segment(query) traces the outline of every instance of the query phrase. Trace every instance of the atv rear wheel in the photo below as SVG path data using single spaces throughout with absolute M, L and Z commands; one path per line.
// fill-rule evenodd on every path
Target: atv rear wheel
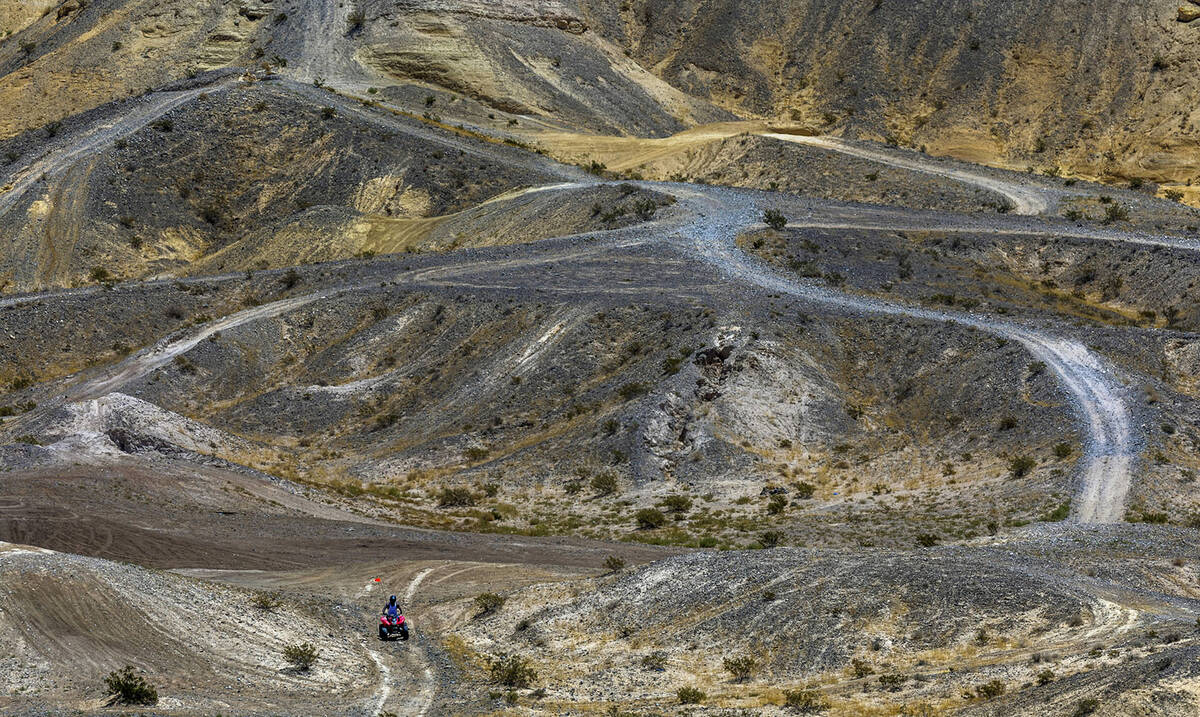
M 386 627 L 380 624 L 379 629 L 379 639 L 383 641 L 388 641 L 388 632 Z

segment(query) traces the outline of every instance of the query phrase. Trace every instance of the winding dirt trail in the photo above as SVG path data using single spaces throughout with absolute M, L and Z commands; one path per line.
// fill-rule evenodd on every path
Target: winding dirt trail
M 770 132 L 761 136 L 782 141 L 811 146 L 856 157 L 880 164 L 950 179 L 998 193 L 1009 199 L 1013 203 L 1015 214 L 1034 215 L 1048 213 L 1051 203 L 1046 191 L 1040 188 L 998 178 L 962 167 L 942 164 L 931 159 L 900 156 L 852 144 L 836 138 L 824 136 L 809 136 Z
M 1121 396 L 1122 390 L 1111 369 L 1079 342 L 1022 325 L 971 314 L 936 311 L 841 293 L 786 277 L 745 254 L 735 245 L 736 236 L 744 229 L 758 224 L 763 207 L 748 193 L 722 189 L 672 185 L 666 188 L 686 203 L 692 219 L 677 230 L 697 256 L 720 269 L 726 276 L 774 291 L 854 311 L 953 323 L 972 327 L 1021 344 L 1033 356 L 1047 364 L 1072 400 L 1085 438 L 1083 455 L 1079 463 L 1080 485 L 1073 507 L 1073 520 L 1084 525 L 1121 522 L 1131 478 L 1130 469 L 1136 454 L 1130 413 Z
M 413 602 L 423 581 L 440 566 L 432 566 L 420 570 L 408 584 L 401 603 L 406 616 L 410 618 L 410 639 L 404 643 L 384 643 L 399 645 L 407 658 L 417 663 L 416 667 L 419 672 L 419 682 L 414 688 L 406 690 L 393 701 L 392 696 L 397 685 L 386 655 L 372 645 L 373 637 L 363 637 L 363 647 L 378 669 L 380 676 L 378 686 L 370 701 L 369 716 L 374 717 L 384 712 L 390 700 L 400 704 L 393 704 L 388 711 L 396 714 L 422 716 L 426 715 L 432 707 L 436 694 L 436 683 L 432 667 L 417 629 L 411 621 L 414 612 Z M 372 579 L 355 597 L 366 597 L 376 585 Z
M 151 93 L 137 100 L 135 105 L 118 119 L 93 125 L 72 136 L 64 137 L 47 153 L 22 169 L 10 182 L 11 187 L 6 193 L 0 193 L 0 215 L 8 212 L 24 194 L 41 181 L 42 175 L 57 175 L 71 168 L 87 157 L 104 149 L 120 138 L 126 137 L 140 130 L 172 110 L 193 100 L 201 94 L 227 90 L 237 82 L 232 78 L 226 78 L 215 83 L 178 91 Z

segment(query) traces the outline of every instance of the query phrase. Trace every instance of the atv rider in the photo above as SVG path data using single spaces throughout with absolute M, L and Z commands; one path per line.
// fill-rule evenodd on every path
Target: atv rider
M 398 618 L 402 615 L 402 611 L 399 605 L 398 605 L 396 596 L 392 595 L 383 610 L 383 613 L 393 620 Z

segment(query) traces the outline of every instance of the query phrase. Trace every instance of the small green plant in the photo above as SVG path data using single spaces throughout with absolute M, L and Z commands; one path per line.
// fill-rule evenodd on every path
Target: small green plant
M 779 231 L 785 228 L 788 222 L 787 218 L 777 209 L 766 209 L 763 214 L 763 220 L 772 230 Z
M 1085 717 L 1094 713 L 1099 709 L 1100 703 L 1097 698 L 1086 698 L 1078 703 L 1072 717 Z
M 476 502 L 474 493 L 469 489 L 465 487 L 448 487 L 442 489 L 438 496 L 438 506 L 442 508 L 470 507 L 475 505 Z
M 335 116 L 336 112 L 335 108 L 331 106 L 326 106 L 321 109 L 321 117 L 325 120 L 330 120 Z
M 778 494 L 771 497 L 767 505 L 767 512 L 772 515 L 777 515 L 781 514 L 786 510 L 788 502 L 787 498 Z
M 757 660 L 753 657 L 749 655 L 743 655 L 734 657 L 726 657 L 723 661 L 723 667 L 732 676 L 735 681 L 742 682 L 747 680 L 751 677 L 758 666 Z
M 597 496 L 608 496 L 618 492 L 619 488 L 616 474 L 612 471 L 605 471 L 592 478 L 590 485 L 595 492 Z
M 996 679 L 980 685 L 976 689 L 976 694 L 980 697 L 986 699 L 993 699 L 1000 696 L 1005 692 L 1006 688 L 1002 681 Z
M 927 548 L 935 546 L 940 542 L 940 538 L 938 535 L 930 533 L 923 533 L 916 536 L 916 541 L 919 546 Z
M 851 668 L 856 679 L 862 679 L 872 674 L 876 671 L 868 663 L 863 660 L 857 658 L 851 659 Z
M 109 704 L 138 705 L 148 706 L 157 704 L 158 696 L 156 688 L 149 684 L 144 677 L 136 672 L 133 666 L 127 666 L 122 669 L 112 672 L 105 679 L 105 684 L 110 696 Z
M 1071 505 L 1069 501 L 1061 504 L 1045 516 L 1044 522 L 1060 522 L 1066 519 L 1070 513 Z
M 800 714 L 819 714 L 829 709 L 829 705 L 825 697 L 815 690 L 802 689 L 784 691 L 785 707 Z
M 94 266 L 89 273 L 89 277 L 93 282 L 106 284 L 112 282 L 114 278 L 107 268 L 100 266 Z
M 784 536 L 781 531 L 765 531 L 759 535 L 759 542 L 764 548 L 769 549 L 777 547 L 782 543 Z
M 804 500 L 811 499 L 815 493 L 815 486 L 806 482 L 800 482 L 793 484 L 797 498 Z
M 495 593 L 481 593 L 475 598 L 474 603 L 479 610 L 477 617 L 487 616 L 500 610 L 506 601 L 504 597 Z
M 538 674 L 527 659 L 517 655 L 503 655 L 492 661 L 489 671 L 492 682 L 512 688 L 529 688 L 538 680 Z
M 284 659 L 294 667 L 298 672 L 307 672 L 319 660 L 319 653 L 315 646 L 308 642 L 304 642 L 285 645 L 282 651 Z
M 1009 467 L 1010 475 L 1014 478 L 1022 478 L 1029 474 L 1036 465 L 1036 461 L 1031 457 L 1022 455 L 1012 458 L 1009 463 Z
M 1127 221 L 1130 216 L 1128 209 L 1114 202 L 1107 205 L 1103 224 L 1111 224 L 1120 221 Z
M 604 562 L 604 567 L 608 573 L 615 573 L 620 571 L 626 567 L 626 561 L 618 556 L 614 555 L 609 555 Z
M 659 651 L 644 656 L 641 661 L 641 666 L 647 670 L 659 672 L 665 671 L 667 658 L 666 653 Z
M 879 683 L 882 688 L 894 692 L 899 691 L 907 680 L 907 676 L 893 673 L 879 675 Z
M 277 593 L 269 592 L 257 592 L 251 599 L 252 606 L 265 612 L 271 612 L 280 606 L 281 602 Z
M 680 704 L 699 704 L 705 701 L 707 695 L 696 687 L 682 687 L 675 693 Z
M 663 527 L 667 522 L 667 517 L 662 511 L 652 508 L 645 508 L 636 512 L 635 519 L 639 529 L 649 530 Z
M 675 513 L 685 513 L 692 508 L 692 499 L 688 496 L 680 494 L 673 494 L 665 497 L 659 504 L 662 509 L 668 512 Z
M 1063 460 L 1071 456 L 1073 452 L 1072 447 L 1066 442 L 1055 444 L 1053 451 L 1056 458 Z
M 365 12 L 361 9 L 354 9 L 348 14 L 346 22 L 347 28 L 347 34 L 351 34 L 361 29 L 366 21 Z

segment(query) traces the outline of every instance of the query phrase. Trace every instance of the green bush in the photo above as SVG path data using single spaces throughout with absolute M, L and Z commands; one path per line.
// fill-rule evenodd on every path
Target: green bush
M 638 510 L 634 517 L 639 529 L 655 529 L 663 527 L 666 523 L 667 519 L 664 513 L 657 509 L 651 508 Z
M 615 472 L 611 471 L 604 471 L 593 478 L 590 483 L 591 486 L 598 496 L 607 496 L 618 492 L 619 488 Z
M 976 689 L 977 696 L 987 699 L 993 699 L 1003 694 L 1006 688 L 1002 681 L 996 679 L 980 685 Z
M 297 671 L 306 672 L 316 663 L 319 658 L 319 653 L 314 645 L 308 642 L 285 645 L 282 651 L 284 657 Z
M 491 680 L 495 683 L 512 688 L 529 688 L 538 680 L 538 675 L 528 660 L 518 655 L 503 655 L 493 661 L 489 669 Z
M 786 509 L 788 502 L 787 498 L 782 495 L 775 495 L 770 498 L 767 506 L 767 510 L 770 514 L 775 515 L 782 514 Z
M 641 666 L 645 669 L 652 671 L 660 672 L 665 671 L 667 658 L 665 652 L 657 651 L 653 653 L 645 656 L 641 659 Z
M 784 691 L 785 706 L 790 709 L 801 714 L 817 714 L 829 710 L 829 705 L 826 699 L 819 693 L 814 690 L 802 689 Z
M 701 704 L 707 697 L 705 693 L 698 689 L 693 687 L 683 687 L 678 690 L 676 694 L 680 704 Z
M 690 497 L 680 494 L 673 494 L 665 497 L 659 504 L 660 507 L 669 512 L 674 513 L 684 513 L 691 509 L 693 501 Z
M 923 533 L 916 536 L 916 541 L 919 546 L 928 548 L 935 546 L 940 542 L 940 538 L 938 535 L 930 533 Z
M 758 666 L 757 660 L 753 657 L 749 655 L 744 655 L 740 656 L 723 658 L 723 667 L 732 676 L 735 681 L 746 681 L 751 677 Z
M 605 569 L 610 573 L 620 572 L 626 565 L 626 561 L 618 556 L 614 555 L 610 555 L 605 559 L 604 564 Z
M 782 532 L 773 530 L 761 533 L 759 537 L 759 542 L 764 548 L 768 549 L 776 547 L 782 543 L 784 536 Z
M 778 231 L 784 229 L 787 224 L 787 218 L 779 211 L 775 209 L 766 209 L 763 214 L 763 220 L 771 229 Z
M 1061 460 L 1065 459 L 1071 456 L 1073 452 L 1072 447 L 1066 442 L 1056 444 L 1053 450 L 1055 457 Z
M 1092 714 L 1099 709 L 1100 704 L 1098 698 L 1086 698 L 1078 703 L 1072 717 L 1085 717 Z
M 1036 465 L 1036 461 L 1031 457 L 1022 455 L 1015 457 L 1009 461 L 1009 466 L 1010 473 L 1013 478 L 1022 478 L 1029 474 Z
M 443 508 L 458 507 L 470 507 L 475 505 L 475 496 L 468 488 L 462 487 L 448 487 L 441 490 L 438 497 L 438 505 Z
M 1120 221 L 1127 221 L 1130 216 L 1128 209 L 1115 203 L 1107 204 L 1105 216 L 1102 223 L 1111 224 Z
M 506 598 L 500 595 L 493 593 L 482 593 L 475 598 L 474 602 L 480 611 L 476 616 L 485 616 L 496 612 L 506 603 Z
M 815 486 L 806 482 L 799 482 L 794 484 L 793 485 L 797 497 L 804 500 L 807 500 L 812 498 L 815 492 Z
M 158 700 L 157 690 L 145 680 L 143 676 L 135 672 L 133 666 L 127 666 L 122 669 L 111 673 L 105 679 L 105 684 L 111 699 L 111 704 L 137 705 L 155 705 Z
M 271 612 L 282 604 L 277 593 L 270 592 L 258 592 L 252 597 L 251 602 L 252 606 L 265 612 Z

